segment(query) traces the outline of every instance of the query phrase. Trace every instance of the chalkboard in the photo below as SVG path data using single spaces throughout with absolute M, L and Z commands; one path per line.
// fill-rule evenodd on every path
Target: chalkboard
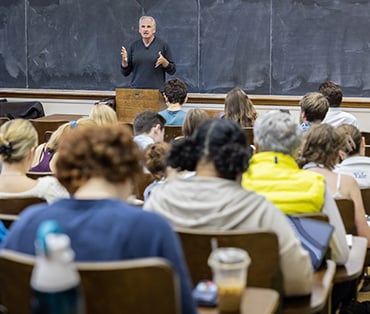
M 312 90 L 316 90 L 319 83 L 328 80 L 335 81 L 341 85 L 346 96 L 370 96 L 370 1 L 364 0 L 360 1 L 348 0 L 324 0 L 318 1 L 303 0 L 299 1 L 275 1 L 273 5 L 273 13 L 272 26 L 273 34 L 272 67 L 272 93 L 287 94 L 301 94 Z M 280 3 L 275 6 L 275 2 Z
M 118 87 L 130 87 L 131 76 L 124 78 L 120 72 L 120 46 L 127 46 L 138 37 L 138 20 L 141 15 L 155 16 L 157 23 L 157 35 L 169 42 L 177 67 L 175 76 L 185 81 L 191 92 L 224 93 L 237 85 L 252 94 L 300 95 L 310 91 L 316 91 L 320 83 L 327 80 L 334 80 L 342 86 L 345 96 L 370 96 L 370 1 L 366 0 L 302 0 L 298 1 L 288 0 L 142 0 L 0 0 L 0 88 L 39 88 L 113 90 Z

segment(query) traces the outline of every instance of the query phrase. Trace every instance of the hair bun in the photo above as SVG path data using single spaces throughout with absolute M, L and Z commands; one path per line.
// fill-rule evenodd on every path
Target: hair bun
M 0 147 L 0 154 L 3 155 L 10 156 L 13 150 L 12 148 L 12 144 L 9 142 L 7 142 L 7 143 L 1 146 Z

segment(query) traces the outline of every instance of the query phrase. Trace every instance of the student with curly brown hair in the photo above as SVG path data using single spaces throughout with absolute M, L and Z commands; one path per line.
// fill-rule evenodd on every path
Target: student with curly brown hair
M 144 165 L 147 170 L 153 175 L 154 181 L 144 189 L 144 201 L 147 200 L 153 188 L 158 185 L 163 183 L 165 179 L 166 175 L 166 156 L 170 148 L 170 144 L 166 142 L 158 143 L 151 144 L 145 149 L 144 154 Z
M 310 172 L 314 172 L 324 176 L 329 191 L 333 198 L 340 198 L 351 199 L 354 204 L 354 215 L 357 234 L 367 239 L 369 249 L 370 245 L 370 230 L 365 217 L 365 211 L 359 187 L 357 183 L 353 177 L 348 175 L 332 172 L 339 159 L 339 151 L 347 146 L 346 138 L 339 135 L 334 127 L 328 124 L 324 123 L 312 126 L 307 133 L 301 149 L 301 155 L 298 160 L 298 164 Z M 356 282 L 346 282 L 334 286 L 332 300 L 332 307 L 334 311 L 342 301 L 342 307 L 346 307 L 350 301 L 356 288 Z M 359 311 L 350 313 L 364 313 Z M 348 313 L 344 310 L 339 313 Z
M 333 172 L 334 168 L 339 160 L 339 151 L 346 148 L 346 139 L 338 134 L 335 128 L 328 124 L 319 124 L 311 127 L 306 136 L 302 146 L 301 155 L 297 163 L 303 168 L 320 174 L 324 176 L 330 193 L 333 198 L 339 198 L 352 199 L 354 203 L 355 213 L 355 222 L 358 235 L 367 238 L 368 242 L 368 247 L 370 247 L 370 229 L 365 218 L 365 211 L 359 187 L 356 181 L 352 176 Z
M 184 104 L 187 100 L 187 87 L 184 82 L 179 79 L 172 79 L 167 81 L 164 87 L 164 91 L 163 93 L 165 101 L 166 101 L 167 109 L 161 111 L 158 113 L 166 119 L 166 125 L 182 126 L 186 113 L 182 108 Z
M 58 150 L 59 154 L 56 164 L 56 175 L 59 180 L 74 197 L 70 199 L 62 199 L 50 205 L 41 205 L 28 208 L 12 226 L 4 243 L 4 248 L 35 255 L 34 241 L 39 224 L 46 220 L 52 219 L 57 221 L 61 227 L 70 238 L 76 261 L 114 261 L 150 257 L 162 257 L 169 260 L 179 276 L 182 300 L 182 313 L 196 313 L 191 293 L 191 285 L 188 276 L 180 244 L 170 225 L 158 215 L 140 210 L 137 206 L 129 205 L 126 200 L 132 193 L 134 181 L 141 170 L 140 158 L 141 154 L 128 129 L 118 126 L 98 126 L 76 130 L 68 134 L 62 141 Z
M 312 281 L 312 267 L 308 253 L 303 249 L 285 217 L 276 207 L 262 196 L 250 191 L 244 190 L 240 184 L 240 175 L 248 168 L 249 152 L 245 135 L 238 124 L 233 121 L 222 119 L 214 119 L 205 122 L 196 130 L 192 137 L 180 139 L 173 142 L 167 160 L 167 165 L 178 170 L 196 171 L 195 175 L 187 178 L 177 177 L 158 186 L 152 191 L 150 197 L 144 205 L 144 209 L 156 212 L 164 216 L 174 227 L 210 230 L 230 230 L 234 229 L 247 231 L 259 229 L 269 230 L 276 233 L 279 239 L 280 260 L 283 276 L 284 290 L 286 295 L 304 295 L 310 293 Z

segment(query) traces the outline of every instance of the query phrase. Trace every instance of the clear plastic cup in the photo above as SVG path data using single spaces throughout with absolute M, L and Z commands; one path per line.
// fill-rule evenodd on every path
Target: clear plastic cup
M 218 306 L 221 313 L 238 313 L 240 309 L 241 299 L 242 295 L 247 283 L 247 271 L 251 261 L 247 252 L 241 249 L 232 247 L 226 247 L 224 248 L 218 248 L 212 252 L 208 260 L 208 265 L 212 268 L 213 274 L 213 281 L 217 284 L 218 290 Z

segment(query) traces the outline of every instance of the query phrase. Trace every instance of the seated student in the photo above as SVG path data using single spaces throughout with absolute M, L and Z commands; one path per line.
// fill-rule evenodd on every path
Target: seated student
M 182 308 L 182 313 L 196 313 L 191 293 L 191 285 L 186 268 L 180 243 L 170 226 L 164 219 L 157 215 L 140 210 L 135 206 L 129 204 L 125 201 L 132 193 L 134 180 L 141 170 L 140 159 L 141 153 L 132 140 L 132 136 L 128 130 L 118 126 L 98 126 L 76 130 L 66 135 L 61 142 L 58 150 L 59 154 L 56 164 L 56 176 L 73 196 L 73 198 L 60 200 L 50 205 L 36 205 L 25 210 L 17 221 L 13 223 L 3 243 L 3 248 L 34 255 L 35 251 L 34 241 L 39 224 L 44 221 L 51 219 L 56 220 L 71 240 L 71 246 L 75 253 L 75 261 L 114 261 L 150 257 L 161 257 L 167 259 L 172 265 L 179 276 Z
M 97 125 L 111 125 L 118 124 L 118 120 L 116 112 L 109 106 L 105 104 L 100 104 L 98 103 L 93 106 L 89 114 L 89 118 L 95 121 Z
M 358 127 L 358 122 L 356 118 L 351 114 L 340 109 L 342 102 L 343 94 L 341 89 L 339 85 L 330 81 L 321 83 L 319 87 L 319 92 L 327 98 L 329 102 L 329 109 L 322 123 L 327 123 L 335 127 L 336 127 L 342 124 L 350 124 Z
M 166 121 L 166 125 L 182 126 L 186 113 L 182 108 L 183 104 L 187 101 L 187 88 L 184 82 L 179 79 L 171 79 L 165 83 L 164 90 L 164 98 L 167 105 L 167 109 L 160 111 L 159 114 L 164 117 Z
M 319 93 L 311 92 L 313 93 L 308 93 L 303 96 L 299 103 L 301 109 L 300 116 L 300 127 L 303 132 L 307 132 L 307 130 L 313 125 L 311 124 L 321 123 L 325 117 L 328 111 L 329 107 L 329 103 L 326 97 Z
M 185 137 L 189 137 L 193 134 L 195 130 L 200 124 L 209 119 L 209 117 L 207 113 L 202 109 L 194 108 L 190 109 L 189 109 L 185 117 L 182 127 L 183 136 Z
M 242 89 L 238 88 L 234 88 L 227 93 L 225 100 L 225 105 L 223 118 L 229 119 L 234 121 L 238 123 L 242 127 L 253 127 L 254 122 L 257 117 L 257 112 L 254 107 L 253 103 L 248 96 Z
M 144 201 L 147 200 L 153 188 L 158 185 L 163 183 L 165 179 L 166 175 L 166 161 L 165 163 L 166 156 L 170 148 L 170 144 L 165 142 L 157 143 L 151 144 L 145 149 L 144 154 L 144 165 L 147 170 L 152 174 L 155 179 L 150 185 L 148 185 L 144 191 Z
M 353 200 L 355 212 L 355 223 L 358 235 L 366 238 L 368 242 L 368 249 L 370 246 L 370 230 L 365 217 L 365 213 L 360 190 L 354 178 L 348 175 L 337 174 L 332 171 L 339 160 L 339 150 L 344 149 L 346 142 L 344 137 L 340 137 L 333 126 L 325 123 L 312 126 L 306 134 L 301 150 L 301 154 L 298 160 L 299 165 L 308 171 L 316 172 L 324 176 L 326 181 L 329 193 L 335 198 L 344 198 Z M 340 285 L 336 285 L 333 290 L 332 305 L 334 310 L 341 302 L 344 309 L 350 301 L 356 288 L 357 281 L 351 282 L 345 282 Z M 344 310 L 339 313 L 349 313 Z M 362 311 L 354 313 L 363 313 Z
M 142 151 L 150 144 L 164 141 L 164 131 L 165 133 L 164 126 L 166 121 L 161 115 L 154 111 L 147 110 L 140 113 L 135 117 L 133 125 L 134 133 L 134 139 L 135 143 L 139 146 Z
M 57 179 L 51 176 L 47 176 L 34 180 L 25 176 L 33 159 L 34 151 L 38 141 L 38 136 L 36 131 L 32 124 L 27 120 L 19 119 L 15 119 L 4 123 L 0 128 L 0 154 L 2 161 L 2 170 L 0 176 L 0 198 L 17 197 L 37 197 L 46 199 L 47 203 L 59 198 L 69 197 L 69 193 L 61 186 Z
M 340 136 L 336 131 L 334 127 L 325 123 L 318 125 L 312 126 L 306 135 L 302 148 L 301 155 L 298 160 L 298 164 L 305 169 L 318 173 L 324 176 L 327 184 L 328 189 L 333 198 L 339 198 L 352 199 L 354 203 L 355 213 L 355 222 L 358 235 L 367 238 L 368 242 L 368 247 L 370 247 L 370 230 L 365 217 L 365 211 L 360 190 L 356 181 L 352 176 L 333 172 L 333 170 L 339 159 L 339 150 L 345 148 L 345 138 Z
M 345 229 L 337 208 L 336 204 L 325 183 L 325 179 L 322 175 L 300 169 L 295 160 L 296 155 L 301 145 L 302 133 L 298 125 L 290 114 L 277 110 L 272 110 L 257 119 L 254 126 L 254 141 L 256 152 L 251 158 L 248 170 L 243 174 L 242 185 L 245 189 L 254 191 L 263 195 L 277 206 L 283 213 L 292 214 L 322 212 L 329 216 L 329 221 L 335 228 L 330 245 L 332 258 L 338 264 L 346 263 L 349 253 L 345 235 Z
M 250 191 L 244 190 L 240 185 L 240 176 L 247 167 L 249 158 L 246 138 L 244 132 L 235 122 L 224 119 L 213 119 L 201 124 L 192 137 L 180 139 L 172 144 L 167 160 L 168 166 L 181 170 L 196 171 L 196 175 L 188 178 L 177 177 L 160 185 L 153 189 L 149 198 L 144 205 L 144 209 L 161 214 L 175 227 L 210 230 L 230 230 L 235 229 L 249 231 L 259 229 L 268 230 L 276 233 L 279 239 L 280 261 L 283 277 L 285 295 L 305 295 L 310 293 L 313 273 L 310 258 L 307 252 L 303 249 L 284 215 L 271 203 L 262 196 Z
M 339 151 L 341 162 L 340 164 L 337 164 L 333 171 L 339 173 L 350 175 L 356 180 L 360 188 L 370 188 L 370 157 L 365 156 L 365 141 L 359 129 L 352 125 L 347 124 L 343 124 L 336 128 L 337 133 L 346 140 L 347 144 L 345 148 Z
M 77 127 L 80 127 L 78 128 L 94 125 L 97 123 L 93 120 L 88 118 L 82 118 L 76 121 L 68 122 L 60 126 L 59 126 L 57 130 L 53 132 L 48 142 L 41 144 L 36 148 L 35 153 L 32 164 L 32 167 L 28 170 L 31 172 L 55 172 L 55 162 L 57 154 L 57 148 L 61 138 L 71 130 Z

